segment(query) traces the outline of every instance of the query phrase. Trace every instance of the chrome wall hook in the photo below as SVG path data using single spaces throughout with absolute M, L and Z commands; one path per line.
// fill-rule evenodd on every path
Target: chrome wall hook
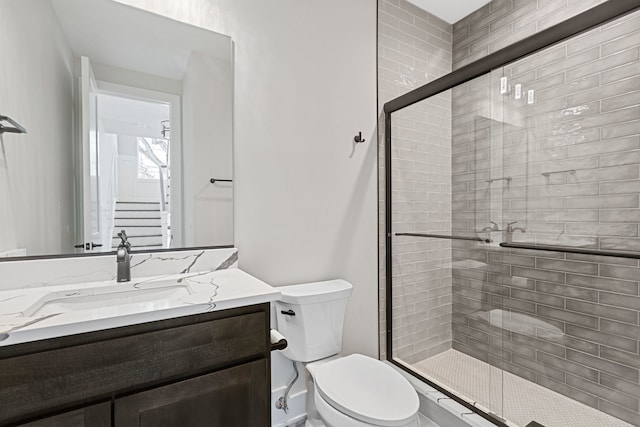
M 359 132 L 354 138 L 354 142 L 357 143 L 364 143 L 365 141 L 366 140 L 362 138 L 362 132 Z

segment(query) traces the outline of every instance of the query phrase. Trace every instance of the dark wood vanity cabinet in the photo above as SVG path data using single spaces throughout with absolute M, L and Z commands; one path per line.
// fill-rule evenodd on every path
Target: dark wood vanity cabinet
M 251 306 L 76 335 L 0 348 L 0 426 L 57 427 L 79 427 L 142 426 L 146 427 L 247 426 L 270 426 L 270 369 L 269 304 Z
M 187 427 L 210 426 L 253 426 L 266 425 L 263 411 L 253 405 L 255 399 L 259 399 L 265 388 L 265 381 L 263 373 L 266 367 L 266 360 L 259 360 L 223 370 L 125 397 L 115 400 L 114 413 L 115 425 L 149 427 L 170 427 L 174 426 Z

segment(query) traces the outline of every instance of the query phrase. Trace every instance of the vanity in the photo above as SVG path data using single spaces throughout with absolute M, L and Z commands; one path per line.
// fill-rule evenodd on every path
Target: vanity
M 140 268 L 130 283 L 118 284 L 110 280 L 25 287 L 0 292 L 0 426 L 180 426 L 231 425 L 266 426 L 270 424 L 270 331 L 269 302 L 278 299 L 280 294 L 277 290 L 223 261 L 219 270 L 207 265 L 206 270 L 139 278 Z M 159 270 L 152 254 L 133 255 L 148 261 L 147 271 Z M 88 258 L 76 259 L 77 264 L 97 261 Z M 101 257 L 106 262 L 113 262 L 112 257 Z
M 270 374 L 269 303 L 279 298 L 280 292 L 237 268 L 237 250 L 233 248 L 234 224 L 233 116 L 234 106 L 234 44 L 230 36 L 174 20 L 113 0 L 37 0 L 0 3 L 1 49 L 5 54 L 0 90 L 3 95 L 0 134 L 0 360 L 0 426 L 181 426 L 228 425 L 267 426 L 270 422 Z M 121 234 L 128 236 L 127 248 L 132 250 L 129 275 L 115 274 Z

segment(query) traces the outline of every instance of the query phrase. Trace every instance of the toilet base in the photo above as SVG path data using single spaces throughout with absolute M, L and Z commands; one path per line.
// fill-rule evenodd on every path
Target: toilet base
M 310 419 L 308 417 L 304 425 L 306 427 L 326 427 L 326 424 L 320 420 L 316 419 Z

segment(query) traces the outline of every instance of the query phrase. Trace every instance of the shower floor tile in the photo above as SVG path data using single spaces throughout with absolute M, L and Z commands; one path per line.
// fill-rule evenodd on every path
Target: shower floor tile
M 413 364 L 412 368 L 421 373 L 426 377 L 468 399 L 498 414 L 519 426 L 526 426 L 530 421 L 535 421 L 547 427 L 632 427 L 629 424 L 529 381 L 499 369 L 456 350 L 451 349 L 432 357 Z

